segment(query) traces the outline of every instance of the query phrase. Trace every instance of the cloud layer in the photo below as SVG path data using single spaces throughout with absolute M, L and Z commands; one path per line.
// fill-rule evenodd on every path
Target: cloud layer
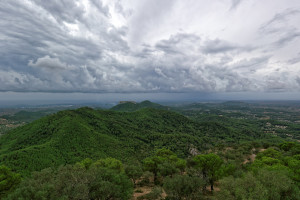
M 253 1 L 234 0 L 208 1 L 191 1 L 168 0 L 164 1 L 130 0 L 119 1 L 83 0 L 54 0 L 50 2 L 39 0 L 2 0 L 0 6 L 0 91 L 31 92 L 103 92 L 203 92 L 213 93 L 224 92 L 298 92 L 300 88 L 300 4 L 298 0 L 283 1 L 279 0 Z

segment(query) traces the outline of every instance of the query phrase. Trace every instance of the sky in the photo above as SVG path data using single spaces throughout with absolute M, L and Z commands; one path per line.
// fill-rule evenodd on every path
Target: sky
M 256 99 L 300 99 L 300 0 L 294 0 L 145 0 L 53 0 L 49 1 L 37 0 L 0 0 L 0 101 L 35 99 L 101 99 L 107 95 L 114 99 L 151 97 L 169 99 L 209 98 Z

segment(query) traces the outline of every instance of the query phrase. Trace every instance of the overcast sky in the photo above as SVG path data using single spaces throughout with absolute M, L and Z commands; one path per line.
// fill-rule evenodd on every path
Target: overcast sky
M 289 94 L 300 94 L 300 0 L 294 0 L 119 0 L 53 0 L 49 1 L 39 0 L 0 0 L 0 90 L 2 95 L 14 92 L 37 94 L 41 92 L 48 93 L 149 93 L 228 94 L 268 94 L 275 93 L 289 98 Z

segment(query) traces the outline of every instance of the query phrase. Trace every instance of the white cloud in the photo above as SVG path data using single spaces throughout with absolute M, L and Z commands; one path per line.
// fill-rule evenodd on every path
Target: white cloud
M 25 1 L 0 1 L 0 91 L 86 92 L 205 92 L 294 91 L 299 91 L 299 79 L 300 67 L 299 57 L 300 33 L 299 18 L 300 2 L 296 0 L 284 1 L 277 0 L 255 1 L 227 0 L 217 1 L 192 1 L 127 0 L 121 1 L 69 0 L 45 2 L 40 0 L 31 0 Z
M 52 70 L 63 69 L 67 69 L 68 67 L 68 65 L 67 64 L 62 62 L 57 58 L 52 58 L 48 55 L 44 56 L 46 57 L 38 58 L 34 64 L 34 61 L 32 60 L 30 60 L 28 64 L 28 66 L 34 67 L 47 68 Z

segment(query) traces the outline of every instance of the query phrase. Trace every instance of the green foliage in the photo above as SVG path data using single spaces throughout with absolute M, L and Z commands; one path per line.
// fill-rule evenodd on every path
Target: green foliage
M 172 150 L 180 157 L 186 157 L 190 155 L 189 151 L 191 145 L 199 151 L 210 148 L 219 142 L 223 142 L 223 135 L 231 137 L 231 131 L 217 123 L 199 123 L 191 120 L 179 114 L 170 111 L 153 109 L 148 108 L 133 112 L 118 112 L 112 111 L 94 110 L 90 108 L 81 108 L 76 110 L 68 110 L 59 112 L 35 121 L 30 124 L 17 128 L 0 137 L 0 162 L 6 165 L 16 171 L 24 175 L 28 175 L 33 171 L 37 171 L 49 167 L 57 167 L 63 164 L 74 164 L 87 157 L 96 160 L 108 157 L 113 157 L 122 161 L 128 161 L 141 160 L 149 156 L 154 149 L 166 147 Z M 175 165 L 177 169 L 183 170 L 185 161 L 181 161 Z
M 201 199 L 200 197 L 202 196 L 201 189 L 205 184 L 204 180 L 198 177 L 193 177 L 186 175 L 176 175 L 172 177 L 167 177 L 164 181 L 163 187 L 166 192 L 168 196 L 168 199 L 174 199 L 179 200 L 183 199 L 190 200 L 197 199 Z
M 114 158 L 106 158 L 104 159 L 100 159 L 93 163 L 92 163 L 91 167 L 98 168 L 102 167 L 110 169 L 115 170 L 118 172 L 124 172 L 124 169 L 123 165 L 121 161 Z
M 285 151 L 289 151 L 293 148 L 297 146 L 298 145 L 294 142 L 285 142 L 279 145 L 281 149 Z
M 15 189 L 17 185 L 21 182 L 21 178 L 20 174 L 15 173 L 11 171 L 12 170 L 7 167 L 2 165 L 0 167 L 0 199 L 4 198 L 4 197 Z
M 117 171 L 106 168 L 92 168 L 88 170 L 72 166 L 64 166 L 66 167 L 61 167 L 57 170 L 45 169 L 40 172 L 33 173 L 32 177 L 25 179 L 17 189 L 13 193 L 8 196 L 8 199 L 25 199 L 39 199 L 51 200 L 62 199 L 101 199 L 130 199 L 133 189 L 132 183 L 124 173 L 118 173 Z
M 250 173 L 241 178 L 234 179 L 233 177 L 229 177 L 225 178 L 220 181 L 220 192 L 216 193 L 217 197 L 217 199 L 224 200 L 231 200 L 248 199 L 263 200 L 268 199 L 267 196 L 268 191 L 266 190 L 260 182 L 256 180 L 252 173 Z
M 151 178 L 154 176 L 152 172 L 148 171 L 146 171 L 142 174 L 141 179 L 142 180 L 138 182 L 139 187 L 140 186 L 143 186 L 148 185 L 149 187 L 151 180 Z
M 256 176 L 257 180 L 261 182 L 264 187 L 268 190 L 268 199 L 279 199 L 277 200 L 284 199 L 300 199 L 300 193 L 299 188 L 297 188 L 293 181 L 293 180 L 288 177 L 288 172 L 280 170 L 275 170 L 269 171 L 271 170 L 261 169 L 263 170 L 259 170 Z
M 212 154 L 204 154 L 195 156 L 193 159 L 195 165 L 194 167 L 202 172 L 203 178 L 210 184 L 211 188 L 211 190 L 213 190 L 214 182 L 220 178 L 223 174 L 222 173 L 221 167 L 223 163 L 223 161 L 218 155 L 214 154 L 210 153 Z
M 295 142 L 285 142 L 279 145 L 280 149 L 284 150 L 286 152 L 284 153 L 289 153 L 291 155 L 300 154 L 300 144 Z
M 104 168 L 102 168 L 93 170 L 92 171 L 95 178 L 95 181 L 90 184 L 89 199 L 125 199 L 130 199 L 132 195 L 133 189 L 133 185 L 132 183 L 124 173 L 116 173 L 115 170 L 112 170 Z
M 259 159 L 261 159 L 263 157 L 268 157 L 276 159 L 280 159 L 282 156 L 281 152 L 278 151 L 273 148 L 268 148 L 268 149 L 264 151 L 259 153 L 256 158 Z
M 250 172 L 246 174 L 241 178 L 237 178 L 229 177 L 225 178 L 220 181 L 220 192 L 216 193 L 217 199 L 224 200 L 254 199 L 259 200 L 263 200 L 267 199 L 274 200 L 297 199 L 300 197 L 299 188 L 295 187 L 292 180 L 284 173 L 286 172 L 279 171 L 259 170 L 257 174 Z
M 176 154 L 171 151 L 171 150 L 163 148 L 156 151 L 155 155 L 147 158 L 143 160 L 144 169 L 153 173 L 154 175 L 154 182 L 157 183 L 157 178 L 158 174 L 159 174 L 164 177 L 175 174 L 181 170 L 182 172 L 185 168 L 186 164 L 185 160 L 178 158 Z
M 253 118 L 249 119 L 246 115 L 253 111 L 248 108 L 248 104 L 232 102 L 220 104 L 218 109 L 215 105 L 201 105 L 197 104 L 181 109 L 173 109 L 183 114 L 167 111 L 174 108 L 165 107 L 146 101 L 138 104 L 129 103 L 121 104 L 108 111 L 96 110 L 87 107 L 74 110 L 63 111 L 40 119 L 30 124 L 15 129 L 0 137 L 0 162 L 6 165 L 15 171 L 24 175 L 25 179 L 18 187 L 20 175 L 14 173 L 6 167 L 0 167 L 0 179 L 1 199 L 8 194 L 8 199 L 130 199 L 133 189 L 133 184 L 153 186 L 152 177 L 154 182 L 163 186 L 168 195 L 167 199 L 200 199 L 205 198 L 206 194 L 201 194 L 200 188 L 205 191 L 208 184 L 213 188 L 216 181 L 223 177 L 230 176 L 220 182 L 221 191 L 215 193 L 219 199 L 293 199 L 299 198 L 300 168 L 300 143 L 288 141 L 277 145 L 282 139 L 263 132 L 267 126 L 273 128 L 287 126 L 284 130 L 276 130 L 276 134 L 283 136 L 289 134 L 296 138 L 300 126 L 272 119 L 268 120 L 258 120 L 255 116 L 264 117 L 262 113 L 258 114 L 267 110 L 258 108 Z M 140 198 L 153 199 L 161 198 L 162 189 L 156 186 L 152 192 Z M 14 116 L 24 120 L 27 116 L 35 114 L 21 112 Z M 181 158 L 186 158 L 195 153 L 215 152 L 215 154 L 201 154 L 187 160 Z M 138 162 L 142 161 L 143 169 L 151 172 L 143 172 Z M 269 149 L 260 153 L 261 146 Z M 247 158 L 249 162 L 255 158 L 254 162 L 243 164 Z M 293 120 L 298 120 L 298 116 L 294 116 Z M 29 176 L 33 170 L 41 172 L 35 172 Z M 154 149 L 159 149 L 153 155 Z M 67 166 L 58 168 L 61 164 Z M 126 111 L 117 112 L 111 110 Z M 71 166 L 65 164 L 76 164 Z
M 85 159 L 81 161 L 76 163 L 76 167 L 87 169 L 89 169 L 92 164 L 94 163 L 92 159 L 88 158 Z
M 134 164 L 130 164 L 125 166 L 125 172 L 128 177 L 131 178 L 135 186 L 136 183 L 136 180 L 140 178 L 142 176 L 143 172 L 142 168 L 141 168 L 140 164 L 136 163 Z
M 254 162 L 251 166 L 251 169 L 255 172 L 263 168 L 264 169 L 275 171 L 285 171 L 288 176 L 293 180 L 294 180 L 296 185 L 299 187 L 300 179 L 300 168 L 299 170 L 300 162 L 300 153 L 296 150 L 300 145 L 295 143 L 289 143 L 284 143 L 279 145 L 279 146 L 283 151 L 273 149 L 275 148 L 270 148 L 258 154 L 255 161 Z

